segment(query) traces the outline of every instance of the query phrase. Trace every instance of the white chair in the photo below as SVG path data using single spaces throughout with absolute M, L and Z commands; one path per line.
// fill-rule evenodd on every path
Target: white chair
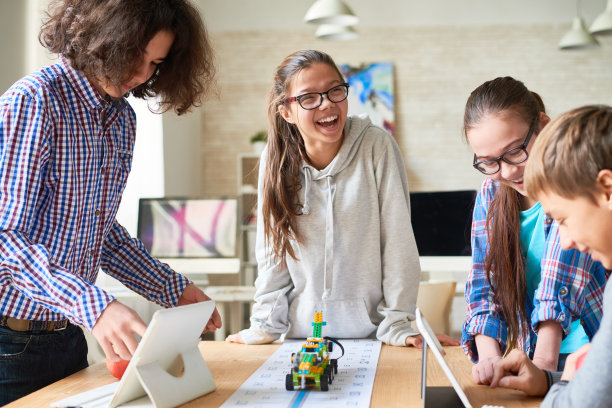
M 455 295 L 456 281 L 426 281 L 420 283 L 419 291 L 417 299 L 417 307 L 419 307 L 422 313 L 426 318 L 433 330 L 437 333 L 450 334 L 450 317 L 453 300 Z

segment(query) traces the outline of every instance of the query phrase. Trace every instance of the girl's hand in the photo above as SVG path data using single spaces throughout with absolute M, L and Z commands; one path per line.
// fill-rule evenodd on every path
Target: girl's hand
M 454 339 L 449 336 L 445 334 L 436 334 L 438 341 L 444 346 L 457 346 L 461 344 L 458 340 Z M 408 336 L 405 342 L 407 346 L 413 346 L 421 350 L 423 341 L 421 334 L 416 336 Z
M 490 384 L 493 378 L 494 374 L 495 364 L 502 358 L 499 356 L 493 356 L 489 357 L 480 359 L 478 363 L 472 366 L 472 372 L 474 380 L 477 384 Z
M 239 332 L 238 333 L 232 334 L 231 334 L 226 338 L 226 342 L 230 342 L 244 344 L 244 341 L 241 336 Z

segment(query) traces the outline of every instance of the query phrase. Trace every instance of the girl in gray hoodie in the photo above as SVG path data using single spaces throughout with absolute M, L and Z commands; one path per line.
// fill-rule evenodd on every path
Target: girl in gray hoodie
M 420 277 L 419 257 L 411 225 L 408 184 L 400 151 L 392 136 L 365 117 L 347 117 L 349 88 L 331 57 L 321 52 L 306 49 L 289 55 L 276 70 L 274 85 L 269 94 L 269 129 L 268 145 L 262 156 L 259 168 L 256 251 L 258 274 L 250 328 L 228 337 L 228 341 L 257 344 L 273 342 L 285 333 L 287 338 L 304 338 L 311 336 L 313 312 L 321 310 L 327 322 L 326 335 L 339 338 L 376 338 L 390 345 L 420 345 L 420 338 L 412 327 Z M 440 341 L 458 346 L 457 341 L 440 334 Z

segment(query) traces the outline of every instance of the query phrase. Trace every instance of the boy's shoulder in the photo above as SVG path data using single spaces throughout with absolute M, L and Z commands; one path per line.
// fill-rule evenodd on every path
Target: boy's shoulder
M 58 63 L 44 67 L 39 70 L 28 75 L 15 82 L 0 98 L 0 104 L 4 104 L 10 101 L 23 98 L 38 99 L 42 99 L 54 94 L 64 86 L 65 82 L 65 78 L 62 66 Z

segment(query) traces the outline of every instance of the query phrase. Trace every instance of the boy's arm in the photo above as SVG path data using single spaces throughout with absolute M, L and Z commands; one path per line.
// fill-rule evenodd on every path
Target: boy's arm
M 112 227 L 105 240 L 101 256 L 101 267 L 104 272 L 122 282 L 125 286 L 149 300 L 165 307 L 172 307 L 177 305 L 180 297 L 188 284 L 192 283 L 188 278 L 174 271 L 168 266 L 150 255 L 140 240 L 131 237 L 127 231 L 115 220 Z

